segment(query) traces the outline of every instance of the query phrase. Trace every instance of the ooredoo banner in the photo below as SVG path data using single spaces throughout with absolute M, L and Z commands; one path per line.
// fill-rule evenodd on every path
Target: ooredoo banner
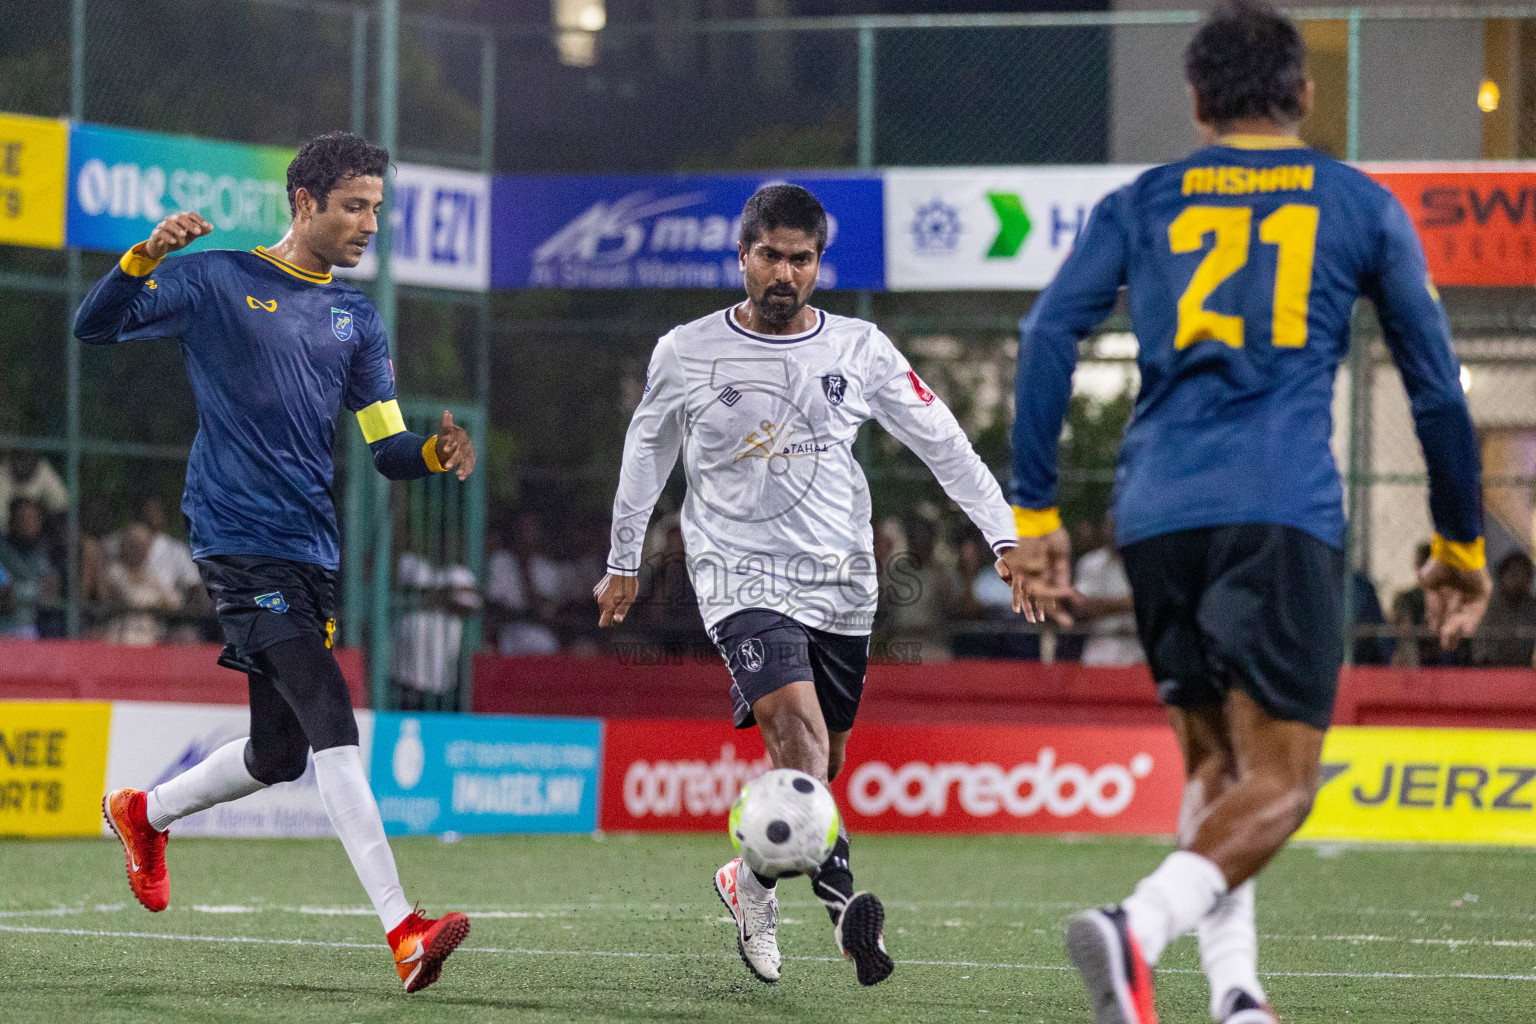
M 1164 729 L 872 724 L 854 729 L 845 766 L 832 787 L 850 829 L 871 832 L 977 833 L 1080 832 L 1162 834 L 1174 832 L 1183 781 L 1181 759 L 1171 733 Z M 723 722 L 609 721 L 608 727 L 602 828 L 616 830 L 724 830 L 729 807 L 741 785 L 772 767 L 755 730 L 736 731 Z

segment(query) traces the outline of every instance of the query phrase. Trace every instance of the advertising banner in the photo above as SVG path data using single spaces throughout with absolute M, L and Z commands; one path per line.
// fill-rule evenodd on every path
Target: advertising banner
M 1517 164 L 1365 165 L 1361 168 L 1393 192 L 1409 213 L 1424 245 L 1431 277 L 1440 286 L 1536 286 L 1536 163 Z
M 106 789 L 127 787 L 148 790 L 187 771 L 224 744 L 249 736 L 250 713 L 245 706 L 122 702 L 112 704 L 110 755 L 107 764 Z M 312 761 L 298 780 L 278 784 L 241 799 L 188 816 L 175 824 L 175 834 L 232 837 L 311 837 L 335 835 L 317 789 Z M 365 765 L 369 763 L 373 722 L 373 713 L 359 709 L 356 713 L 360 736 L 360 750 Z M 107 830 L 100 817 L 99 792 L 91 832 Z
M 871 724 L 854 730 L 845 765 L 832 787 L 850 829 L 856 832 L 1172 834 L 1183 785 L 1182 762 L 1172 734 L 1164 728 L 1121 728 Z M 608 728 L 602 826 L 612 830 L 724 830 L 730 804 L 742 784 L 772 767 L 754 730 L 735 731 L 728 723 L 610 720 Z
M 1087 166 L 896 169 L 885 172 L 886 286 L 891 290 L 1011 290 L 1043 288 L 1053 279 L 1096 203 L 1107 194 L 1133 180 L 1145 168 L 1138 166 Z
M 881 179 L 873 177 L 794 173 L 783 175 L 504 176 L 494 179 L 492 285 L 498 288 L 741 288 L 737 251 L 740 213 L 747 199 L 762 185 L 785 180 L 806 187 L 820 199 L 829 216 L 829 237 L 818 286 L 829 289 L 881 289 L 885 285 Z
M 396 164 L 394 184 L 392 271 L 395 280 L 407 284 L 461 290 L 486 290 L 490 283 L 491 185 L 487 175 L 414 164 Z M 368 279 L 375 277 L 378 261 L 372 244 L 361 263 L 353 270 L 338 270 L 338 276 Z
M 110 705 L 105 703 L 0 701 L 0 835 L 46 836 L 95 835 L 101 827 L 101 802 L 106 765 Z
M 471 833 L 589 832 L 596 829 L 603 723 L 597 719 L 381 713 L 376 713 L 371 781 L 387 831 L 392 834 Z
M 0 113 L 0 243 L 49 248 L 62 248 L 64 237 L 64 205 L 69 126 L 65 121 Z
M 118 253 L 147 238 L 156 223 L 172 212 L 195 210 L 214 226 L 214 232 L 188 247 L 190 251 L 208 248 L 247 249 L 274 243 L 283 235 L 291 219 L 286 194 L 286 169 L 295 151 L 74 123 L 70 130 L 67 245 Z
M 1298 836 L 1307 839 L 1536 845 L 1536 733 L 1516 731 L 1468 729 L 1339 727 L 1330 731 L 1324 744 L 1322 785 L 1311 815 Z

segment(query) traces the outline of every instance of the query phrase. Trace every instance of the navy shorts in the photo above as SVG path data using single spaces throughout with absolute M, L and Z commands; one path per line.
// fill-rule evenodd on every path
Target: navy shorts
M 1187 530 L 1156 536 L 1126 546 L 1122 557 L 1132 589 L 1138 632 L 1163 704 L 1188 709 L 1221 703 L 1231 688 L 1240 687 L 1273 718 L 1329 728 L 1343 656 L 1342 614 L 1344 571 L 1342 551 L 1300 530 L 1274 524 L 1246 523 Z
M 810 627 L 773 610 L 750 609 L 732 614 L 709 630 L 731 673 L 735 727 L 744 729 L 757 724 L 751 708 L 758 700 L 793 682 L 808 680 L 813 682 L 828 731 L 843 732 L 852 729 L 862 693 L 868 659 L 869 637 L 837 634 Z
M 272 645 L 309 633 L 318 633 L 330 648 L 335 632 L 336 573 L 318 565 L 259 555 L 216 555 L 197 561 L 227 642 L 237 662 L 246 663 Z M 229 666 L 249 670 L 247 663 Z

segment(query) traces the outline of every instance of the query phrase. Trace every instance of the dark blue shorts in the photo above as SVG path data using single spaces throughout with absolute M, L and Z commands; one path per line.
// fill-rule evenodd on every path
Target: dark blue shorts
M 1232 687 L 1241 688 L 1273 718 L 1329 728 L 1343 656 L 1342 609 L 1344 579 L 1342 551 L 1301 530 L 1273 524 L 1245 523 L 1173 532 L 1136 542 L 1123 549 L 1124 564 L 1132 589 L 1138 632 L 1163 704 L 1188 709 L 1222 703 Z
M 813 681 L 826 726 L 832 733 L 851 730 L 860 702 L 868 659 L 869 637 L 837 634 L 810 627 L 773 610 L 749 609 L 731 615 L 711 628 L 711 636 L 726 661 L 732 677 L 731 693 L 736 728 L 747 728 L 757 724 L 751 708 L 759 699 L 795 681 Z
M 319 565 L 257 555 L 216 555 L 197 561 L 227 642 L 240 662 L 247 662 L 272 645 L 309 633 L 318 633 L 330 648 L 335 632 L 336 573 Z

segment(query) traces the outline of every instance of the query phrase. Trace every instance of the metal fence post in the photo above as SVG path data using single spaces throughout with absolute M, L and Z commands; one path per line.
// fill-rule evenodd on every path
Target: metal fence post
M 368 669 L 375 709 L 386 707 L 391 648 L 392 511 L 388 480 L 374 475 L 374 522 L 372 608 Z M 379 107 L 379 144 L 394 154 L 398 144 L 398 60 L 399 0 L 380 0 Z M 393 178 L 386 174 L 383 213 L 378 232 L 377 273 L 373 298 L 388 338 L 391 357 L 394 352 L 397 300 L 391 265 L 392 246 Z
M 357 426 L 343 422 L 342 427 L 346 442 L 347 485 L 344 497 L 344 540 L 342 641 L 346 646 L 361 647 L 364 642 L 368 592 L 365 578 L 367 556 L 371 539 L 367 516 L 372 494 L 372 467 L 368 449 Z M 367 135 L 367 115 L 366 104 L 368 12 L 359 8 L 352 13 L 350 130 L 359 137 Z
M 1359 614 L 1353 576 L 1362 562 L 1358 548 L 1366 534 L 1365 525 L 1369 496 L 1365 476 L 1367 461 L 1363 448 L 1368 442 L 1364 421 L 1368 408 L 1366 399 L 1370 375 L 1369 342 L 1363 339 L 1357 329 L 1359 321 L 1358 308 L 1352 320 L 1352 341 L 1349 359 L 1350 378 L 1349 435 L 1347 462 L 1347 521 L 1344 556 L 1345 584 L 1343 605 L 1345 648 L 1343 653 L 1346 666 L 1354 663 L 1355 633 Z M 1360 98 L 1360 48 L 1361 8 L 1355 7 L 1348 11 L 1347 33 L 1346 160 L 1359 160 Z
M 875 30 L 871 24 L 862 24 L 858 31 L 858 125 L 857 132 L 858 166 L 865 168 L 873 166 L 875 149 Z
M 66 337 L 66 484 L 68 492 L 66 519 L 66 551 L 68 586 L 65 598 L 66 634 L 73 639 L 80 633 L 82 599 L 80 502 L 81 486 L 81 343 L 74 335 L 72 323 L 74 311 L 81 299 L 82 288 L 80 254 L 74 247 L 67 250 L 67 281 L 65 311 Z M 70 35 L 70 116 L 73 121 L 82 121 L 84 117 L 84 95 L 86 0 L 72 0 Z

